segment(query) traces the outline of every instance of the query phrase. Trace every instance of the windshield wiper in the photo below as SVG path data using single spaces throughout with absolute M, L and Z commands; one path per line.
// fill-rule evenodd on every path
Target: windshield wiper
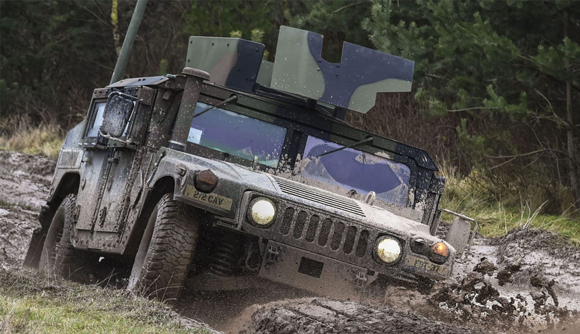
M 362 140 L 347 146 L 340 147 L 340 148 L 323 153 L 317 156 L 317 157 L 321 157 L 335 152 L 343 150 L 347 148 L 351 148 L 370 142 L 371 142 L 375 139 L 373 137 L 369 137 L 367 138 Z
M 193 116 L 193 118 L 199 117 L 200 116 L 207 112 L 224 104 L 235 100 L 238 98 L 237 95 L 234 95 L 229 98 L 213 106 L 211 106 L 207 108 L 199 113 Z

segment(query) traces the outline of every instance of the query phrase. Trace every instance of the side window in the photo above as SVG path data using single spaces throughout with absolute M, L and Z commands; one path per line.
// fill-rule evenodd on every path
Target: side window
M 96 112 L 92 113 L 95 115 L 90 126 L 86 136 L 89 137 L 97 137 L 99 132 L 99 129 L 103 121 L 103 114 L 105 109 L 106 103 L 107 102 L 99 102 L 94 104 L 94 111 Z

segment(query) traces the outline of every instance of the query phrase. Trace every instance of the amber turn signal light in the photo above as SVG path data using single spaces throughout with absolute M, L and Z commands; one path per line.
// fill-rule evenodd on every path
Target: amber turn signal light
M 448 247 L 442 242 L 437 242 L 432 248 L 432 252 L 435 254 L 445 257 L 447 257 L 449 253 Z
M 446 244 L 442 242 L 438 242 L 433 245 L 431 249 L 430 260 L 438 264 L 442 264 L 446 262 L 447 259 L 449 254 L 449 250 Z
M 205 170 L 198 173 L 195 178 L 195 188 L 201 192 L 208 193 L 214 190 L 217 185 L 218 181 L 218 177 L 210 170 Z

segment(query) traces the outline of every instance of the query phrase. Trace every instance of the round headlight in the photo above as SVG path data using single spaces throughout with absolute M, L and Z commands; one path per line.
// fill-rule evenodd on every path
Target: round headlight
M 250 216 L 252 221 L 257 224 L 263 226 L 270 224 L 274 219 L 276 214 L 276 210 L 273 202 L 268 199 L 264 198 L 260 198 L 253 201 L 250 206 Z
M 396 262 L 399 258 L 401 254 L 401 247 L 399 243 L 395 238 L 386 237 L 380 241 L 377 246 L 377 256 L 384 262 L 388 264 Z

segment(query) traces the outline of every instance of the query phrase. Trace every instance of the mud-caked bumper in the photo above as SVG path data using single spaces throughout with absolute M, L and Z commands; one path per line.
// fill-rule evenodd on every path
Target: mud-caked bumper
M 330 297 L 341 298 L 353 297 L 379 277 L 377 273 L 358 266 L 353 265 L 324 256 L 313 253 L 294 247 L 273 241 L 269 241 L 259 274 L 259 276 L 269 280 Z
M 315 253 L 274 241 L 268 241 L 259 276 L 269 280 L 330 297 L 341 298 L 352 298 L 360 293 L 379 277 L 381 273 Z M 401 259 L 396 269 L 394 268 L 387 276 L 405 281 L 416 281 L 421 278 L 442 279 L 449 277 L 452 267 L 452 261 L 442 265 L 435 264 L 427 259 L 413 254 L 408 254 Z

